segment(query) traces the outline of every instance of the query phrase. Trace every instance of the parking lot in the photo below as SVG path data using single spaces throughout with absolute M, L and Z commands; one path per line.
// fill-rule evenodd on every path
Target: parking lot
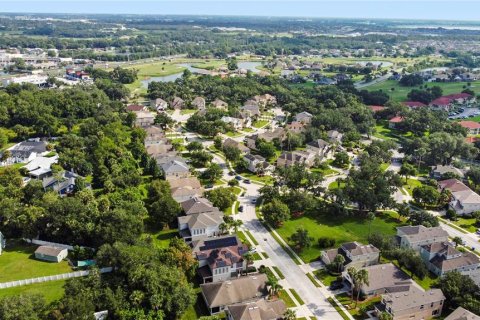
M 462 109 L 457 110 L 457 114 L 454 114 L 450 113 L 449 115 L 449 119 L 465 119 L 477 116 L 478 115 L 480 115 L 480 111 L 479 108 L 475 107 L 471 107 L 473 108 L 466 108 L 461 111 Z M 458 113 L 460 111 L 462 112 Z

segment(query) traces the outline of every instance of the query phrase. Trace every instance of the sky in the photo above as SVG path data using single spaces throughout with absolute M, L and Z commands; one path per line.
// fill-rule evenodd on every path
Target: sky
M 81 1 L 73 0 L 0 0 L 0 12 L 49 13 L 104 13 L 119 14 L 123 13 L 134 14 L 216 15 L 222 15 L 312 17 L 373 18 L 400 19 L 463 20 L 480 21 L 480 0 L 425 0 L 421 1 L 409 0 L 372 0 L 368 1 L 360 0 L 301 0 L 297 1 L 285 0 L 213 0 L 208 1 L 194 0 L 142 0 L 138 1 L 126 0 L 85 0 Z

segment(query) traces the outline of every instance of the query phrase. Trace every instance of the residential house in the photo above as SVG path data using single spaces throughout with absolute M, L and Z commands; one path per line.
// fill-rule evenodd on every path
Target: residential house
M 135 105 L 131 104 L 133 105 L 128 105 L 126 108 L 127 111 L 131 112 L 148 111 L 148 108 L 142 105 Z
M 191 106 L 196 109 L 201 110 L 205 110 L 206 108 L 206 102 L 204 98 L 199 96 L 197 97 L 195 97 L 191 103 Z
M 199 181 L 196 177 L 190 177 L 186 178 L 171 178 L 167 179 L 170 185 L 171 194 L 174 200 L 180 203 L 188 200 L 194 198 L 198 198 L 202 196 L 204 191 Z
M 60 262 L 67 257 L 68 253 L 68 251 L 66 248 L 62 248 L 49 246 L 41 246 L 36 249 L 36 250 L 34 254 L 36 259 L 53 262 Z
M 160 98 L 157 98 L 150 101 L 150 107 L 155 109 L 158 112 L 162 112 L 167 110 L 168 108 L 168 103 L 164 100 Z
M 421 246 L 431 244 L 437 242 L 448 242 L 448 234 L 445 230 L 440 227 L 432 227 L 428 228 L 422 225 L 416 226 L 409 226 L 397 227 L 397 237 L 400 247 L 405 248 L 410 248 L 416 251 L 420 251 Z
M 402 104 L 410 108 L 411 109 L 415 109 L 423 107 L 426 107 L 427 105 L 421 102 L 417 101 L 404 101 L 406 102 L 402 102 Z
M 306 144 L 306 147 L 307 151 L 314 153 L 321 158 L 326 157 L 330 150 L 330 144 L 326 141 L 322 139 L 317 139 L 315 140 L 310 142 Z
M 451 314 L 447 316 L 444 320 L 480 320 L 480 316 L 478 316 L 471 312 L 461 307 L 456 308 Z
M 460 252 L 448 242 L 437 242 L 427 245 L 421 246 L 420 251 L 420 256 L 427 266 L 428 269 L 435 274 L 440 277 L 451 271 L 457 271 L 465 275 L 480 276 L 480 259 L 474 254 L 470 252 Z
M 185 214 L 188 215 L 200 213 L 204 213 L 213 212 L 219 211 L 219 209 L 213 206 L 211 202 L 205 198 L 193 198 L 183 202 L 180 204 Z
M 381 264 L 373 265 L 362 268 L 368 272 L 369 276 L 369 284 L 362 285 L 361 292 L 368 298 L 391 292 L 401 291 L 407 289 L 410 285 L 414 284 L 413 280 L 403 271 L 391 263 Z M 353 287 L 353 281 L 347 271 L 343 271 L 342 276 L 349 287 Z
M 253 150 L 256 150 L 256 141 L 260 139 L 262 139 L 268 142 L 271 142 L 275 140 L 282 141 L 284 140 L 286 132 L 283 128 L 279 127 L 277 128 L 276 128 L 272 131 L 267 131 L 263 133 L 259 134 L 255 134 L 250 136 L 245 137 L 245 143 L 247 147 Z
M 243 158 L 246 162 L 248 165 L 248 170 L 254 173 L 256 173 L 259 171 L 264 172 L 269 170 L 271 166 L 270 165 L 266 160 L 264 157 L 258 155 L 246 154 Z
M 480 196 L 460 181 L 456 179 L 450 179 L 446 180 L 440 181 L 438 183 L 440 190 L 449 190 L 451 194 L 449 205 L 457 214 L 461 215 L 471 213 L 480 210 Z
M 182 98 L 178 97 L 174 97 L 170 104 L 171 108 L 174 109 L 184 109 L 185 107 L 185 102 Z
M 228 138 L 223 141 L 223 147 L 234 148 L 238 149 L 241 153 L 242 154 L 246 154 L 250 153 L 250 149 L 247 147 L 242 143 L 235 140 L 231 138 Z
M 165 134 L 163 130 L 159 127 L 155 126 L 149 126 L 144 128 L 146 135 L 144 142 L 145 146 L 159 144 L 164 144 L 166 139 L 165 138 Z
M 173 160 L 166 163 L 161 166 L 163 172 L 166 178 L 170 177 L 185 178 L 190 176 L 190 171 L 189 167 L 186 163 L 185 161 L 177 160 Z
M 309 113 L 304 111 L 305 112 L 298 113 L 295 117 L 295 121 L 304 123 L 305 124 L 310 124 L 312 119 L 313 119 L 313 115 Z
M 457 122 L 460 126 L 467 129 L 468 130 L 468 134 L 472 135 L 476 135 L 480 134 L 480 123 L 473 121 L 460 121 L 458 122 Z
M 400 116 L 395 116 L 389 120 L 389 127 L 390 129 L 394 129 L 397 128 L 398 124 L 403 122 L 404 118 Z
M 283 316 L 286 310 L 286 304 L 281 300 L 272 300 L 260 299 L 260 300 L 253 302 L 236 304 L 228 306 L 225 312 L 228 320 L 272 320 L 283 319 Z
M 197 271 L 204 283 L 225 281 L 233 278 L 237 278 L 247 267 L 247 262 L 242 256 L 249 251 L 248 246 L 242 243 L 237 236 L 233 235 L 202 239 L 191 242 L 192 252 L 198 261 L 199 267 Z
M 267 278 L 266 274 L 257 274 L 249 276 L 242 277 L 228 281 L 203 284 L 200 285 L 202 295 L 205 301 L 210 314 L 217 314 L 225 310 L 229 306 L 241 303 L 245 303 L 257 301 L 259 298 L 264 297 L 268 294 L 267 285 L 268 278 Z
M 343 138 L 343 134 L 339 132 L 336 130 L 329 130 L 331 131 L 327 131 L 327 136 L 330 142 L 336 144 L 341 144 Z
M 345 269 L 352 266 L 358 269 L 361 268 L 373 265 L 378 264 L 379 260 L 380 250 L 371 244 L 363 245 L 357 242 L 350 242 L 342 244 L 339 248 L 327 250 L 321 252 L 321 260 L 327 265 L 333 263 L 336 256 L 340 255 L 344 256 L 345 260 L 344 265 Z
M 8 149 L 10 155 L 7 159 L 0 163 L 1 166 L 9 165 L 17 163 L 27 163 L 39 156 L 47 153 L 47 143 L 38 139 L 34 139 L 21 142 Z M 3 154 L 1 152 L 0 156 Z
M 301 164 L 307 167 L 311 167 L 314 163 L 316 157 L 317 157 L 315 153 L 307 151 L 293 151 L 289 152 L 283 152 L 278 158 L 276 163 L 277 167 L 287 167 L 292 166 L 296 164 Z
M 260 109 L 258 105 L 245 105 L 240 108 L 240 110 L 243 114 L 244 113 L 250 117 L 259 117 L 261 114 Z
M 458 93 L 456 94 L 452 94 L 440 97 L 432 101 L 430 104 L 431 107 L 441 109 L 448 111 L 451 108 L 456 105 L 466 105 L 471 103 L 475 101 L 475 97 L 467 93 Z
M 45 191 L 49 190 L 57 192 L 61 197 L 66 196 L 74 192 L 76 184 L 78 178 L 84 178 L 73 172 L 67 171 L 63 171 L 60 175 L 50 176 L 46 177 L 42 179 L 42 186 Z M 87 187 L 91 187 L 88 184 Z
M 55 155 L 51 157 L 42 157 L 44 156 L 37 157 L 31 161 L 23 167 L 28 171 L 28 175 L 33 179 L 42 180 L 47 177 L 51 176 L 52 174 L 51 166 L 58 162 L 58 155 Z
M 380 303 L 375 306 L 377 314 L 381 314 L 382 312 L 386 312 L 390 314 L 394 320 L 422 320 L 440 316 L 442 311 L 443 306 L 445 299 L 443 292 L 439 289 L 433 289 L 426 291 L 416 285 L 410 285 L 405 290 L 389 292 L 382 295 L 382 299 Z
M 135 126 L 140 127 L 148 127 L 153 125 L 154 123 L 155 117 L 151 112 L 147 111 L 135 111 L 136 118 L 135 121 Z
M 228 109 L 228 105 L 225 101 L 218 99 L 216 99 L 210 104 L 217 109 L 223 110 L 227 110 Z
M 241 130 L 244 126 L 244 120 L 239 118 L 236 118 L 228 116 L 224 116 L 220 119 L 225 123 L 231 125 L 234 130 Z
M 297 121 L 294 121 L 289 124 L 286 125 L 286 127 L 287 131 L 292 132 L 297 134 L 301 133 L 305 131 L 305 123 Z
M 172 150 L 162 154 L 159 154 L 155 156 L 154 157 L 156 161 L 158 166 L 161 167 L 162 165 L 175 160 L 185 162 L 185 159 L 178 155 L 176 151 Z
M 219 226 L 224 222 L 223 220 L 224 214 L 220 211 L 216 211 L 214 212 L 202 213 L 198 213 L 185 216 L 178 217 L 178 226 L 180 235 L 186 242 L 190 242 L 195 241 L 199 239 L 212 237 L 219 236 L 220 234 Z
M 464 178 L 464 171 L 455 167 L 451 165 L 436 165 L 438 166 L 433 166 L 431 172 L 430 171 L 430 176 L 435 179 L 441 179 L 443 175 L 448 174 L 446 173 L 454 174 L 460 178 Z
M 276 105 L 277 104 L 277 100 L 276 97 L 269 94 L 265 94 L 263 95 L 258 95 L 253 97 L 253 100 L 256 101 L 259 106 L 263 109 L 267 108 L 268 107 L 272 107 Z

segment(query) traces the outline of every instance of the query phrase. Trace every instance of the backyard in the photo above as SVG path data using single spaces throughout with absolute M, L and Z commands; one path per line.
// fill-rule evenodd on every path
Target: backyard
M 55 281 L 51 281 L 47 282 L 28 285 L 19 286 L 5 289 L 0 289 L 0 299 L 4 297 L 13 296 L 21 294 L 38 294 L 42 295 L 45 299 L 47 303 L 59 300 L 63 295 L 65 280 L 59 280 Z
M 48 262 L 34 259 L 34 253 L 38 246 L 27 245 L 19 242 L 11 242 L 7 241 L 7 246 L 0 257 L 0 283 L 5 282 L 32 278 L 72 272 L 72 270 L 66 260 L 59 263 Z
M 309 232 L 309 236 L 314 238 L 312 246 L 301 251 L 299 255 L 305 262 L 309 262 L 319 259 L 321 249 L 317 244 L 319 237 L 326 237 L 335 239 L 337 246 L 344 242 L 357 241 L 364 243 L 368 243 L 369 231 L 382 234 L 393 235 L 396 233 L 396 227 L 404 224 L 398 220 L 397 213 L 390 212 L 379 212 L 369 227 L 369 222 L 366 218 L 347 216 L 333 216 L 325 214 L 320 214 L 316 217 L 305 216 L 287 221 L 277 231 L 281 236 L 285 240 L 290 243 L 289 238 L 298 228 L 303 227 Z

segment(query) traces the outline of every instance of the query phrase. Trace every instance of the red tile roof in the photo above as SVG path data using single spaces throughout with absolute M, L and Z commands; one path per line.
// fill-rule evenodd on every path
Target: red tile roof
M 383 110 L 386 108 L 383 106 L 378 106 L 372 105 L 368 107 L 374 112 L 378 112 Z
M 399 123 L 403 121 L 404 119 L 404 118 L 400 116 L 396 116 L 389 120 L 390 123 Z
M 144 110 L 145 107 L 141 105 L 129 105 L 125 108 L 129 111 L 140 111 Z
M 471 137 L 466 137 L 465 140 L 465 142 L 473 144 L 474 143 L 479 140 L 478 139 L 478 138 L 470 136 Z
M 480 129 L 480 123 L 472 121 L 462 121 L 458 122 L 458 124 L 463 127 L 469 129 Z
M 467 93 L 455 93 L 457 94 L 452 94 L 440 97 L 434 100 L 429 104 L 433 105 L 444 106 L 451 104 L 454 100 L 461 99 L 469 99 L 473 96 Z
M 469 99 L 473 96 L 471 94 L 465 93 L 455 93 L 457 94 L 452 94 L 444 96 L 445 97 L 452 99 Z
M 423 107 L 426 106 L 424 103 L 417 101 L 404 101 L 406 102 L 402 102 L 402 104 L 411 108 Z

